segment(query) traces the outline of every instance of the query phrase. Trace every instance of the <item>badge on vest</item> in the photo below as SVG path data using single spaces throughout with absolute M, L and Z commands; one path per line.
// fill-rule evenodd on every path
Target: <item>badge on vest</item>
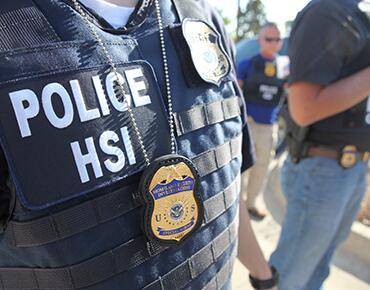
M 178 243 L 186 238 L 201 226 L 203 218 L 203 205 L 198 191 L 200 177 L 191 161 L 184 157 L 177 155 L 167 155 L 153 161 L 146 169 L 143 174 L 139 189 L 145 205 L 145 213 L 143 221 L 144 231 L 149 238 L 163 245 L 173 245 Z
M 264 72 L 266 76 L 271 77 L 275 76 L 276 74 L 276 68 L 274 63 L 270 62 L 266 62 L 265 65 Z
M 182 24 L 182 28 L 183 34 L 191 52 L 191 56 L 195 67 L 200 76 L 204 81 L 219 85 L 224 77 L 229 74 L 231 67 L 228 57 L 222 46 L 220 34 L 203 21 L 191 19 L 185 19 Z

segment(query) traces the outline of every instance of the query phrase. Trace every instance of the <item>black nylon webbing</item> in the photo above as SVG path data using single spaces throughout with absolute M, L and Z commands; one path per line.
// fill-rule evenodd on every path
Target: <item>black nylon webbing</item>
M 174 114 L 174 118 L 176 127 L 177 134 L 180 136 L 195 130 L 203 128 L 209 125 L 215 124 L 239 116 L 240 114 L 239 97 L 231 97 L 223 100 L 200 105 L 193 107 L 186 111 L 179 112 Z
M 230 278 L 231 274 L 232 274 L 234 261 L 236 257 L 237 252 L 237 248 L 236 246 L 229 260 L 226 263 L 218 272 L 215 277 L 208 282 L 202 289 L 203 290 L 211 290 L 222 289 Z
M 45 217 L 26 222 L 20 222 L 10 221 L 4 235 L 11 244 L 18 247 L 23 247 L 38 246 L 68 237 L 120 216 L 132 210 L 136 207 L 134 203 L 131 194 L 137 188 L 133 186 L 127 186 L 103 196 L 89 201 L 55 214 L 51 214 Z
M 10 244 L 17 247 L 27 247 L 43 245 L 49 243 L 72 236 L 129 212 L 137 207 L 133 200 L 132 195 L 137 188 L 131 187 L 125 187 L 114 192 L 76 206 L 61 212 L 38 219 L 26 222 L 22 222 L 10 221 L 5 232 L 5 236 Z M 240 154 L 241 138 L 239 134 L 237 137 L 214 149 L 203 153 L 193 159 L 194 162 L 199 171 L 201 176 L 209 174 L 224 166 Z M 209 210 L 208 215 L 213 216 L 212 210 Z M 226 195 L 225 199 L 233 195 Z
M 0 52 L 14 49 L 22 47 L 29 47 L 59 41 L 61 40 L 57 35 L 52 27 L 40 10 L 35 6 L 32 0 L 19 0 L 15 1 L 2 1 L 0 8 Z
M 188 282 L 197 277 L 202 273 L 224 253 L 229 248 L 235 246 L 235 242 L 237 235 L 237 224 L 235 220 L 228 228 L 213 241 L 177 267 L 163 276 L 159 279 L 144 287 L 143 290 L 166 290 L 181 289 L 186 286 Z
M 219 193 L 204 201 L 205 221 L 207 223 L 209 223 L 220 215 L 220 213 L 225 212 L 234 203 L 238 196 L 235 192 L 240 192 L 240 175 L 238 175 L 234 181 L 223 191 Z
M 148 249 L 148 244 L 144 236 L 140 236 L 118 247 L 86 261 L 69 267 L 61 268 L 0 268 L 0 289 L 8 290 L 13 289 L 53 290 L 76 289 L 91 286 L 117 274 L 126 271 L 135 267 L 150 259 L 152 255 L 155 255 L 167 249 L 166 247 L 158 247 L 155 249 Z M 233 223 L 229 225 L 228 229 L 218 236 L 212 243 L 213 250 L 223 248 L 230 242 L 230 237 L 236 236 L 237 232 L 237 216 Z M 195 254 L 190 260 L 194 263 L 198 261 Z
M 232 160 L 240 155 L 241 151 L 242 143 L 242 136 L 241 134 L 220 146 L 215 150 L 210 150 L 202 153 L 193 159 L 193 163 L 194 162 L 197 169 L 201 172 L 201 176 L 207 175 L 228 164 Z

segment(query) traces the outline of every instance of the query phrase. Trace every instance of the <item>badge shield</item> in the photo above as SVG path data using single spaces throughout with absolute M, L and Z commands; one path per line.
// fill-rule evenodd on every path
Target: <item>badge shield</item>
M 266 62 L 265 64 L 264 73 L 266 76 L 271 77 L 275 76 L 276 75 L 276 71 L 275 64 L 271 62 Z
M 182 26 L 183 34 L 190 49 L 192 59 L 197 72 L 204 81 L 212 83 L 220 86 L 221 80 L 229 74 L 231 67 L 228 57 L 222 46 L 220 35 L 207 24 L 199 20 L 189 19 L 184 19 Z
M 148 237 L 163 245 L 171 245 L 176 244 L 183 240 L 196 230 L 202 224 L 203 216 L 203 205 L 200 199 L 198 190 L 199 186 L 199 176 L 191 161 L 184 157 L 177 155 L 167 155 L 156 160 L 145 170 L 140 185 L 141 192 L 145 205 L 145 213 L 143 223 L 144 229 Z

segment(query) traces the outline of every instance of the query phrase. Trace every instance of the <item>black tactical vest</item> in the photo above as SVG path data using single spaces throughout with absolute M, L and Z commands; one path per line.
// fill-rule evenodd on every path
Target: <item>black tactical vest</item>
M 0 143 L 5 155 L 11 178 L 10 185 L 15 205 L 5 231 L 0 234 L 0 289 L 91 289 L 102 290 L 167 289 L 229 289 L 237 242 L 239 181 L 241 161 L 242 121 L 235 75 L 227 46 L 218 21 L 208 5 L 201 1 L 160 0 L 171 83 L 177 152 L 194 162 L 200 174 L 200 194 L 204 209 L 203 223 L 199 230 L 179 245 L 170 247 L 159 245 L 146 237 L 142 228 L 142 204 L 135 198 L 138 187 L 138 180 L 145 166 L 144 158 L 127 114 L 127 105 L 115 93 L 115 78 L 110 71 L 101 47 L 97 44 L 84 20 L 69 0 L 3 0 L 0 7 Z M 126 94 L 137 121 L 150 160 L 169 153 L 169 128 L 164 74 L 155 5 L 152 0 L 141 0 L 130 25 L 119 31 L 105 27 L 88 11 L 97 32 L 116 65 Z
M 243 91 L 246 102 L 264 105 L 273 106 L 277 106 L 279 103 L 284 91 L 283 87 L 285 80 L 278 78 L 277 75 L 278 69 L 276 60 L 272 61 L 264 61 L 259 54 L 251 59 L 251 66 L 249 71 L 248 76 L 244 81 Z

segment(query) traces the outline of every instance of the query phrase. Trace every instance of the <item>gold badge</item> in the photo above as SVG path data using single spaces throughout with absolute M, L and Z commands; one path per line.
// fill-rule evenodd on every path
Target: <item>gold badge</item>
M 276 68 L 274 63 L 270 62 L 266 62 L 265 65 L 265 67 L 264 72 L 266 76 L 271 77 L 275 76 L 276 72 Z
M 141 183 L 142 193 L 147 206 L 144 221 L 144 227 L 148 237 L 153 239 L 160 243 L 165 245 L 178 243 L 188 236 L 201 225 L 203 217 L 203 206 L 198 195 L 199 179 L 198 174 L 190 160 L 184 157 L 177 155 L 168 155 L 155 160 L 146 170 L 143 176 L 144 180 Z
M 342 150 L 340 161 L 340 165 L 344 168 L 350 168 L 354 166 L 357 160 L 357 158 L 356 154 L 357 150 L 355 146 L 349 145 L 347 146 L 345 146 Z
M 183 34 L 189 47 L 194 65 L 201 78 L 205 81 L 218 85 L 220 84 L 223 78 L 229 74 L 231 66 L 228 58 L 222 46 L 220 34 L 203 21 L 190 19 L 184 19 L 182 26 Z

